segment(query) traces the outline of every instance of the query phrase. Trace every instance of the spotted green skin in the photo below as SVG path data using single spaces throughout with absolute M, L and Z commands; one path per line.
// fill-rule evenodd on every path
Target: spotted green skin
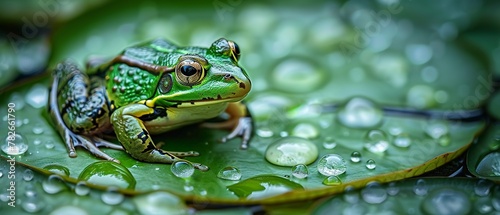
M 102 146 L 118 149 L 122 148 L 99 137 L 113 131 L 126 152 L 136 159 L 148 162 L 171 163 L 182 159 L 178 157 L 197 156 L 198 152 L 171 152 L 162 150 L 154 144 L 150 135 L 165 132 L 179 127 L 213 118 L 230 108 L 243 107 L 233 104 L 244 98 L 250 90 L 251 82 L 246 72 L 238 65 L 239 49 L 235 49 L 232 41 L 221 38 L 213 43 L 209 48 L 191 47 L 178 47 L 165 40 L 159 39 L 128 48 L 110 62 L 89 62 L 87 72 L 81 72 L 72 62 L 62 62 L 54 71 L 54 77 L 49 100 L 50 114 L 66 144 L 71 157 L 76 157 L 75 146 L 82 146 L 98 157 L 119 162 L 96 148 Z M 201 80 L 185 82 L 179 68 L 184 62 L 199 62 L 199 71 L 204 71 Z M 245 131 L 233 131 L 231 138 L 236 134 L 246 134 L 248 142 L 249 128 Z M 203 170 L 208 169 L 205 165 L 193 163 L 194 167 Z M 246 113 L 246 109 L 232 112 Z

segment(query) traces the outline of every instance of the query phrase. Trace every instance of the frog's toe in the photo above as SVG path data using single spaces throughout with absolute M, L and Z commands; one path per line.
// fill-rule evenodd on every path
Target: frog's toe
M 80 136 L 80 142 L 81 146 L 88 150 L 91 153 L 97 157 L 107 160 L 115 162 L 120 163 L 118 160 L 110 156 L 103 152 L 97 147 L 95 143 L 91 142 L 92 141 L 84 137 Z
M 247 149 L 249 145 L 249 141 L 251 137 L 253 126 L 252 118 L 250 117 L 243 117 L 239 119 L 238 124 L 233 130 L 232 132 L 223 138 L 222 137 L 222 142 L 225 142 L 238 136 L 242 136 L 242 142 L 240 146 L 241 149 Z

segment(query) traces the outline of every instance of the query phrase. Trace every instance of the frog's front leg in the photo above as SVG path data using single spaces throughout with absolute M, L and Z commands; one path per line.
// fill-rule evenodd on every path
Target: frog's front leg
M 118 139 L 122 144 L 127 152 L 129 154 L 136 159 L 147 162 L 160 163 L 172 163 L 176 161 L 184 160 L 178 157 L 195 156 L 199 154 L 193 151 L 187 152 L 171 152 L 160 149 L 155 145 L 141 118 L 148 117 L 153 117 L 161 111 L 167 111 L 164 109 L 155 109 L 142 104 L 131 104 L 126 106 L 125 106 L 118 109 L 111 115 L 111 121 Z M 207 166 L 197 163 L 192 163 L 195 168 L 204 171 L 208 170 Z

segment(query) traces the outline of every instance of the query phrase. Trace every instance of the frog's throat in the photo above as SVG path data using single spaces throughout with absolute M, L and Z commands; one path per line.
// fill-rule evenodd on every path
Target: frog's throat
M 187 101 L 171 101 L 165 100 L 160 97 L 161 98 L 156 98 L 149 100 L 143 100 L 138 103 L 140 103 L 144 104 L 149 107 L 153 107 L 157 106 L 160 101 L 158 100 L 162 100 L 161 103 L 168 104 L 167 106 L 175 107 L 180 108 L 184 108 L 196 106 L 201 106 L 217 104 L 222 103 L 236 102 L 240 101 L 245 97 L 239 97 L 220 99 L 207 99 L 203 100 Z

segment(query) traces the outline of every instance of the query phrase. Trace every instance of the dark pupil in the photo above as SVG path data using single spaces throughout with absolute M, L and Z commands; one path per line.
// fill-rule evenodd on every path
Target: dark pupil
M 240 55 L 240 51 L 239 47 L 236 43 L 232 43 L 234 44 L 234 47 L 235 51 L 234 49 L 235 55 L 239 56 Z
M 186 76 L 191 76 L 195 74 L 196 74 L 197 70 L 192 66 L 188 65 L 185 65 L 181 67 L 181 73 L 185 75 Z

